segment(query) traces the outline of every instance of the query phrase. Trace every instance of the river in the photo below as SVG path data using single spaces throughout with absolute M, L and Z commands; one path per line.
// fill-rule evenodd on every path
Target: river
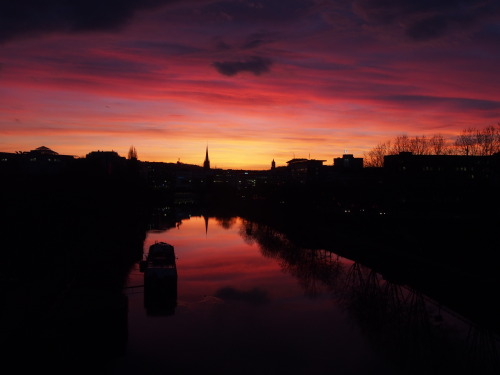
M 297 247 L 282 234 L 268 227 L 236 217 L 220 219 L 212 217 L 194 216 L 178 222 L 174 228 L 148 230 L 144 244 L 144 254 L 154 242 L 164 241 L 175 247 L 178 276 L 176 293 L 166 293 L 163 301 L 172 307 L 156 311 L 144 302 L 144 274 L 136 263 L 129 274 L 125 291 L 128 302 L 126 347 L 122 355 L 109 364 L 106 374 L 408 374 L 466 373 L 483 374 L 498 374 L 498 337 L 478 328 L 416 290 L 389 282 L 364 266 L 325 250 Z

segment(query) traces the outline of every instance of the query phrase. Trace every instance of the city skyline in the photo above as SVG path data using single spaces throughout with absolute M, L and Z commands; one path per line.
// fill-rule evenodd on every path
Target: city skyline
M 0 6 L 0 151 L 5 152 L 34 149 L 43 145 L 61 154 L 83 156 L 93 150 L 113 150 L 124 157 L 133 144 L 140 160 L 203 165 L 204 151 L 208 145 L 212 167 L 227 169 L 268 169 L 273 159 L 279 166 L 294 158 L 325 159 L 329 161 L 346 153 L 360 157 L 380 143 L 404 134 L 415 136 L 440 134 L 449 139 L 470 127 L 481 129 L 498 123 L 500 116 L 500 76 L 497 71 L 500 60 L 500 5 L 494 1 L 465 1 L 430 2 L 358 0 L 349 2 L 298 0 L 283 2 L 192 0 L 187 1 L 161 0 L 141 2 L 88 1 L 83 5 L 64 0 L 34 2 L 29 0 L 20 0 L 13 4 Z

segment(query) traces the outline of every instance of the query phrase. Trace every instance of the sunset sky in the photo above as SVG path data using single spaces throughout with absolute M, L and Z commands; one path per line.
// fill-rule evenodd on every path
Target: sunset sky
M 140 160 L 202 164 L 208 147 L 212 168 L 268 169 L 273 158 L 278 166 L 295 157 L 326 160 L 327 165 L 346 152 L 360 157 L 379 143 L 403 134 L 415 136 L 440 134 L 451 139 L 468 127 L 481 128 L 500 122 L 500 2 L 496 0 L 229 0 L 85 0 L 16 0 L 0 6 L 0 152 L 28 151 L 43 145 L 61 154 L 81 156 L 96 150 L 114 150 L 124 157 L 133 145 Z

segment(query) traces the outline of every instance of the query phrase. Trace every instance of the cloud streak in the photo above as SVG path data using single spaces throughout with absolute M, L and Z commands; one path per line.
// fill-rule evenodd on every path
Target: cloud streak
M 248 72 L 252 73 L 257 76 L 261 75 L 263 73 L 269 72 L 272 62 L 270 59 L 265 58 L 257 56 L 253 56 L 244 60 L 236 61 L 217 61 L 212 64 L 218 72 L 223 75 L 228 76 L 234 76 L 240 73 L 244 72 Z
M 484 23 L 493 20 L 498 20 L 500 15 L 500 4 L 494 0 L 448 0 L 438 1 L 424 0 L 416 2 L 411 0 L 354 0 L 353 5 L 354 11 L 370 25 L 397 28 L 401 29 L 408 38 L 414 41 L 426 41 L 441 38 L 454 33 L 467 31 Z

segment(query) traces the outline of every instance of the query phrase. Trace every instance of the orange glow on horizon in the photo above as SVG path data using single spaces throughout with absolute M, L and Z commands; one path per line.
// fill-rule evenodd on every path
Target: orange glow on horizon
M 160 9 L 136 11 L 122 29 L 73 32 L 33 29 L 33 35 L 17 35 L 18 29 L 5 29 L 0 66 L 0 152 L 26 151 L 44 145 L 61 154 L 81 156 L 96 150 L 114 150 L 124 157 L 132 144 L 143 161 L 178 162 L 202 165 L 207 143 L 212 166 L 225 169 L 268 169 L 272 160 L 282 166 L 294 156 L 324 160 L 330 164 L 346 150 L 359 158 L 379 144 L 401 135 L 457 137 L 465 128 L 481 128 L 497 124 L 500 118 L 499 65 L 500 54 L 493 40 L 491 19 L 483 19 L 480 12 L 467 14 L 478 18 L 474 28 L 455 30 L 446 26 L 444 35 L 423 34 L 413 38 L 401 29 L 423 15 L 401 12 L 399 26 L 381 24 L 368 3 L 360 3 L 354 8 L 328 2 L 314 5 L 305 12 L 295 12 L 292 3 L 284 14 L 272 14 L 273 6 L 246 10 L 258 17 L 249 23 L 244 4 L 220 3 L 224 11 L 213 12 L 205 2 L 187 4 L 170 2 Z

